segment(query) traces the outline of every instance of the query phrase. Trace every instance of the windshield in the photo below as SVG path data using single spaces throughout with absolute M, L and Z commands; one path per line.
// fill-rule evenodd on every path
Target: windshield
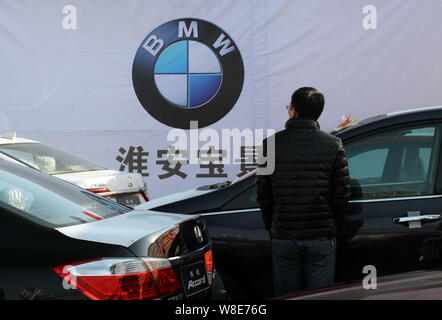
M 0 152 L 24 164 L 48 174 L 58 174 L 97 170 L 105 170 L 106 168 L 74 155 L 57 149 L 40 143 L 19 143 L 15 144 L 0 145 Z
M 16 164 L 0 161 L 0 206 L 31 220 L 47 225 L 60 227 L 96 221 L 130 211 L 131 209 L 90 193 L 74 185 L 56 178 L 51 177 L 34 170 Z

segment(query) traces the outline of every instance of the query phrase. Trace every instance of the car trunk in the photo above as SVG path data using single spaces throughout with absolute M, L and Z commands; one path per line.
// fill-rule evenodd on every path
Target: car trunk
M 58 231 L 69 237 L 76 239 L 123 246 L 131 250 L 136 256 L 170 257 L 185 254 L 203 247 L 208 244 L 208 239 L 205 228 L 204 221 L 199 216 L 162 213 L 145 210 L 134 210 L 127 213 L 90 223 L 57 228 Z M 198 241 L 194 228 L 200 227 L 203 239 L 200 243 L 199 239 Z M 155 243 L 159 248 L 155 250 Z
M 98 221 L 89 223 L 59 228 L 57 230 L 67 236 L 76 239 L 116 245 L 125 247 L 139 258 L 157 258 L 168 259 L 182 286 L 182 291 L 177 295 L 183 297 L 199 297 L 204 298 L 212 281 L 212 270 L 208 267 L 211 263 L 211 245 L 204 221 L 201 217 L 185 215 L 134 210 L 130 212 Z M 176 294 L 166 298 L 177 298 Z
M 145 188 L 144 181 L 140 174 L 118 172 L 113 170 L 99 170 L 95 171 L 89 171 L 53 175 L 58 178 L 70 182 L 99 195 L 127 206 L 133 207 L 146 201 L 146 197 L 143 193 Z

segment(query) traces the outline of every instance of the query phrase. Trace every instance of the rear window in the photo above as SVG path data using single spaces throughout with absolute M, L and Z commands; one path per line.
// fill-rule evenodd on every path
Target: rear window
M 101 170 L 107 169 L 80 157 L 40 143 L 19 143 L 15 144 L 0 145 L 0 152 L 28 166 L 48 174 L 57 174 Z
M 50 226 L 60 227 L 91 222 L 103 219 L 130 211 L 131 209 L 88 192 L 74 185 L 56 178 L 51 177 L 34 170 L 10 163 L 6 165 L 4 161 L 0 167 L 0 206 L 25 217 Z

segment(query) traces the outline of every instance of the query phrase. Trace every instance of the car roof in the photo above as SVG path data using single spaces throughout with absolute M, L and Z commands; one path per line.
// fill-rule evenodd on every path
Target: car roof
M 410 109 L 379 115 L 365 119 L 354 125 L 345 128 L 337 132 L 336 135 L 343 139 L 347 138 L 378 129 L 404 123 L 438 119 L 442 119 L 442 106 L 432 106 L 428 107 Z
M 442 110 L 442 106 L 429 106 L 431 107 L 416 108 L 412 109 L 408 109 L 400 111 L 388 113 L 385 115 L 389 117 L 399 115 L 412 113 L 429 111 L 434 110 Z
M 6 139 L 0 138 L 0 145 L 10 144 L 27 143 L 37 143 L 39 142 L 28 139 L 21 138 L 17 138 L 13 140 L 9 139 Z
M 37 143 L 39 142 L 29 139 L 16 137 L 16 134 L 14 133 L 9 133 L 1 136 L 0 137 L 0 145 L 10 144 L 23 143 Z

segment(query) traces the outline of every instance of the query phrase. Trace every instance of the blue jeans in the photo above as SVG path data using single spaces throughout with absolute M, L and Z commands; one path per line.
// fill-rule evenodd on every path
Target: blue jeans
M 334 284 L 336 253 L 336 239 L 322 237 L 317 239 L 301 240 L 288 240 L 272 239 L 273 278 L 274 278 L 275 293 L 277 297 L 293 293 L 305 289 L 312 289 Z

